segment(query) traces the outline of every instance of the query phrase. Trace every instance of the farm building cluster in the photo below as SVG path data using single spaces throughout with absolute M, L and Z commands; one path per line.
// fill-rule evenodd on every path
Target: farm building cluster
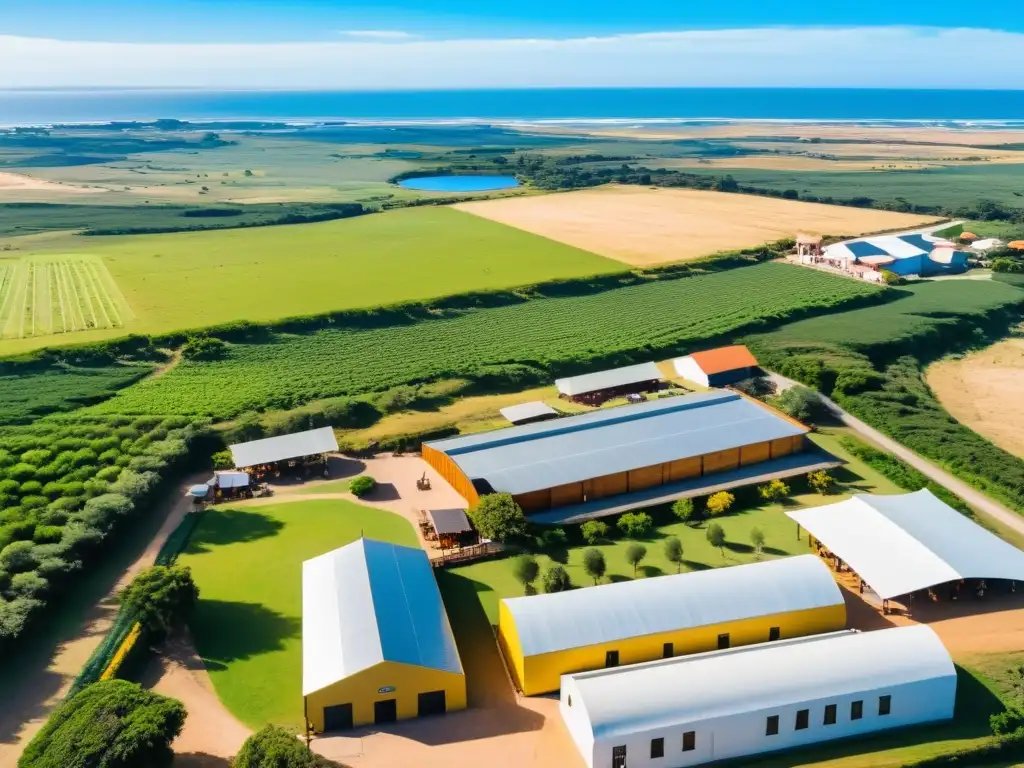
M 917 276 L 922 277 L 962 273 L 968 268 L 970 253 L 951 241 L 926 233 L 909 233 L 900 235 L 884 235 L 851 240 L 822 247 L 822 238 L 803 236 L 797 241 L 797 261 L 802 264 L 827 267 L 868 280 L 881 282 L 883 269 L 903 277 Z

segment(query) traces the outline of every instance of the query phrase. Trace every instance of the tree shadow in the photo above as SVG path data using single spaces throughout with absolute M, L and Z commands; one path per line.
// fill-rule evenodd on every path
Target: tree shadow
M 247 510 L 227 508 L 207 508 L 203 517 L 192 533 L 185 551 L 189 554 L 198 554 L 210 552 L 212 547 L 244 542 L 249 542 L 277 534 L 285 526 L 282 522 L 260 512 Z
M 173 764 L 173 768 L 230 768 L 232 762 L 231 759 L 226 758 L 201 752 L 191 752 L 187 753 L 179 753 L 174 756 Z
M 367 501 L 378 502 L 385 502 L 398 500 L 402 497 L 393 483 L 378 483 L 370 492 L 361 497 Z
M 201 598 L 191 622 L 191 627 L 199 654 L 207 668 L 213 670 L 235 661 L 247 659 L 273 651 L 282 650 L 286 640 L 299 636 L 301 629 L 301 619 L 285 616 L 260 604 L 252 603 L 206 600 Z
M 344 479 L 362 474 L 366 469 L 366 465 L 363 461 L 353 458 L 345 456 L 332 456 L 327 458 L 328 472 L 331 479 Z
M 664 575 L 665 573 L 663 569 L 657 566 L 651 565 L 640 565 L 638 569 L 643 575 L 643 577 L 647 578 Z
M 634 578 L 630 576 L 616 573 L 612 573 L 607 575 L 606 577 L 609 583 L 618 583 L 630 581 L 634 580 Z
M 762 549 L 762 553 L 774 556 L 788 556 L 789 553 L 784 550 L 775 547 L 765 546 Z
M 569 553 L 567 548 L 563 546 L 556 546 L 543 549 L 542 552 L 554 562 L 563 565 L 568 564 L 569 558 Z
M 700 571 L 712 569 L 714 566 L 707 563 L 684 559 L 682 562 L 682 566 L 689 571 Z
M 752 545 L 740 542 L 726 541 L 724 547 L 731 552 L 737 554 L 750 554 L 754 553 L 755 549 Z

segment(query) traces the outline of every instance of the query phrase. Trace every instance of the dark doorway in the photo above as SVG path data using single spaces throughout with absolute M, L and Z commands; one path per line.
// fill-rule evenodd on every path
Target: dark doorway
M 728 649 L 730 646 L 730 637 L 729 633 L 718 634 L 718 649 Z
M 392 723 L 397 720 L 397 704 L 395 699 L 390 699 L 375 702 L 374 706 L 375 724 L 381 724 Z
M 324 720 L 324 728 L 325 732 L 349 729 L 353 728 L 353 708 L 351 703 L 325 707 L 323 710 Z
M 418 694 L 418 716 L 425 716 L 443 714 L 446 712 L 446 695 L 444 690 L 422 693 Z
M 619 653 L 616 649 L 611 651 L 607 651 L 606 653 L 605 668 L 616 667 L 619 665 Z
M 625 768 L 626 764 L 626 745 L 613 747 L 612 759 L 612 768 Z
M 781 631 L 780 627 L 771 627 L 769 633 L 769 641 L 778 641 L 781 637 Z
M 674 644 L 671 642 L 663 644 L 663 658 L 672 658 L 674 655 Z

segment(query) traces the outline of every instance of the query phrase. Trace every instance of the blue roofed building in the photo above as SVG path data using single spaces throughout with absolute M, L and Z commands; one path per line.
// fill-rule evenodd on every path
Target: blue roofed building
M 829 246 L 825 249 L 823 259 L 833 263 L 860 264 L 876 270 L 885 269 L 901 276 L 917 275 L 925 277 L 966 271 L 968 264 L 968 253 L 957 250 L 950 242 L 925 233 L 868 237 Z

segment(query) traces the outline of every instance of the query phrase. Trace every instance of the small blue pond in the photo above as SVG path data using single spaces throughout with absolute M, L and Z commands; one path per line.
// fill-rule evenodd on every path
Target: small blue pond
M 397 183 L 400 187 L 411 190 L 437 192 L 478 192 L 499 190 L 513 188 L 520 186 L 520 182 L 513 176 L 481 175 L 449 175 L 445 176 L 420 177 L 407 179 Z

